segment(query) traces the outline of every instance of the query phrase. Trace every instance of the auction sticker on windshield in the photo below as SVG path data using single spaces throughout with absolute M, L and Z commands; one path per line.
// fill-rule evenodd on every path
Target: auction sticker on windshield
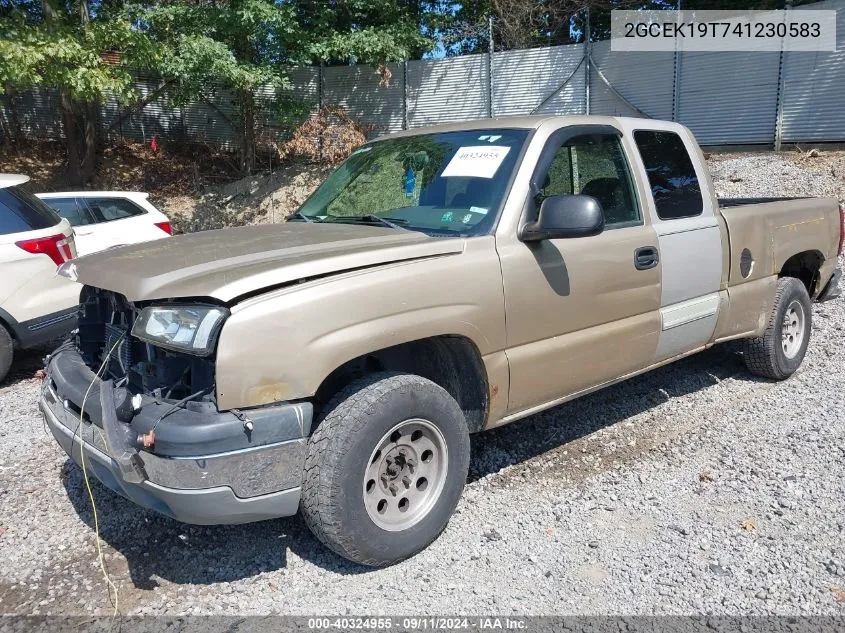
M 506 146 L 461 146 L 441 174 L 444 177 L 466 177 L 493 178 L 510 149 Z

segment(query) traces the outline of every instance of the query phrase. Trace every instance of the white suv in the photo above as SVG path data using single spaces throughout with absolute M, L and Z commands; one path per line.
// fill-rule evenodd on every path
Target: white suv
M 78 255 L 82 256 L 112 247 L 168 237 L 171 232 L 170 219 L 149 202 L 147 193 L 112 191 L 87 191 L 83 192 L 57 192 L 36 194 L 74 227 Z
M 0 174 L 0 382 L 5 378 L 12 361 L 15 348 L 29 348 L 62 336 L 75 327 L 81 286 L 56 274 L 57 267 L 76 256 L 74 237 L 70 224 L 22 186 L 30 179 L 23 175 Z

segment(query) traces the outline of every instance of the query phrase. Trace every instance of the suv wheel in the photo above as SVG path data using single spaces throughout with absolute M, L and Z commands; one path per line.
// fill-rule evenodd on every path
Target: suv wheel
M 0 323 L 0 382 L 2 382 L 6 377 L 11 366 L 14 354 L 14 341 L 6 328 Z
M 812 307 L 806 288 L 800 280 L 790 277 L 784 277 L 778 281 L 774 303 L 767 327 L 762 337 L 748 339 L 745 344 L 744 355 L 746 365 L 751 372 L 771 379 L 782 380 L 792 375 L 802 363 L 810 339 L 812 320 Z
M 457 504 L 465 483 L 469 461 L 469 436 L 464 415 L 455 400 L 442 388 L 429 380 L 416 375 L 384 372 L 371 375 L 354 382 L 337 395 L 328 408 L 328 412 L 311 437 L 306 460 L 301 506 L 306 523 L 319 540 L 338 554 L 355 562 L 373 566 L 389 565 L 410 557 L 425 548 L 443 531 Z

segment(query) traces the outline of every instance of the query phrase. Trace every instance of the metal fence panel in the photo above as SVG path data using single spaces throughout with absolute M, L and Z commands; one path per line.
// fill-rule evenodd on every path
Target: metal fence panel
M 609 40 L 592 43 L 592 59 L 590 83 L 590 113 L 617 116 L 647 116 L 651 118 L 671 120 L 673 115 L 674 69 L 674 52 L 642 52 L 628 53 L 611 51 Z M 607 80 L 614 90 L 610 89 L 600 76 L 599 71 Z
M 42 139 L 56 139 L 61 137 L 63 128 L 59 106 L 59 95 L 57 90 L 43 88 L 35 88 L 15 95 L 15 105 L 22 134 L 27 137 Z
M 576 44 L 544 48 L 501 52 L 493 54 L 493 112 L 495 116 L 539 114 L 585 114 L 585 81 L 584 44 Z
M 837 9 L 837 51 L 817 53 L 811 52 L 789 52 L 784 54 L 782 106 L 782 142 L 845 141 L 845 0 L 829 0 L 821 3 L 801 7 L 801 9 Z
M 324 67 L 323 72 L 323 105 L 339 105 L 345 108 L 352 118 L 374 126 L 374 133 L 399 131 L 403 126 L 403 65 L 394 63 L 386 65 L 391 75 L 388 85 L 382 85 L 382 78 L 375 68 L 362 65 Z
M 770 52 L 682 52 L 680 56 L 680 81 L 678 110 L 678 120 L 691 129 L 701 144 L 770 143 L 774 141 L 776 115 L 779 54 Z
M 103 134 L 106 138 L 117 139 L 121 138 L 120 131 L 120 127 L 123 121 L 120 117 L 122 112 L 121 106 L 115 98 L 111 98 L 104 102 L 100 107 L 101 127 Z
M 182 111 L 177 108 L 171 108 L 166 99 L 160 98 L 149 103 L 139 112 L 134 112 L 122 120 L 113 133 L 120 135 L 124 138 L 132 139 L 148 143 L 154 135 L 159 140 L 178 141 L 185 137 L 182 121 Z M 158 82 L 144 80 L 140 80 L 135 84 L 141 98 L 145 98 L 158 88 Z M 115 110 L 122 112 L 120 107 Z
M 235 128 L 237 111 L 234 96 L 226 90 L 214 89 L 210 98 L 192 103 L 183 108 L 184 135 L 192 141 L 209 143 L 229 148 L 236 147 L 237 135 Z
M 318 107 L 320 96 L 320 71 L 319 67 L 310 66 L 292 69 L 289 74 L 290 85 L 286 88 L 282 90 L 282 94 L 289 98 L 298 100 L 308 105 L 312 108 Z
M 407 87 L 408 127 L 416 127 L 481 118 L 488 116 L 487 55 L 469 55 L 461 57 L 433 60 L 409 61 L 407 65 Z

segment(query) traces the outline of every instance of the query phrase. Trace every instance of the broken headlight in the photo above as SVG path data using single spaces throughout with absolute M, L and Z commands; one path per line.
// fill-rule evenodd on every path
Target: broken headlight
M 163 348 L 200 356 L 209 356 L 213 351 L 221 328 L 230 311 L 220 306 L 198 305 L 148 306 L 141 311 L 132 328 L 132 335 L 137 338 Z

